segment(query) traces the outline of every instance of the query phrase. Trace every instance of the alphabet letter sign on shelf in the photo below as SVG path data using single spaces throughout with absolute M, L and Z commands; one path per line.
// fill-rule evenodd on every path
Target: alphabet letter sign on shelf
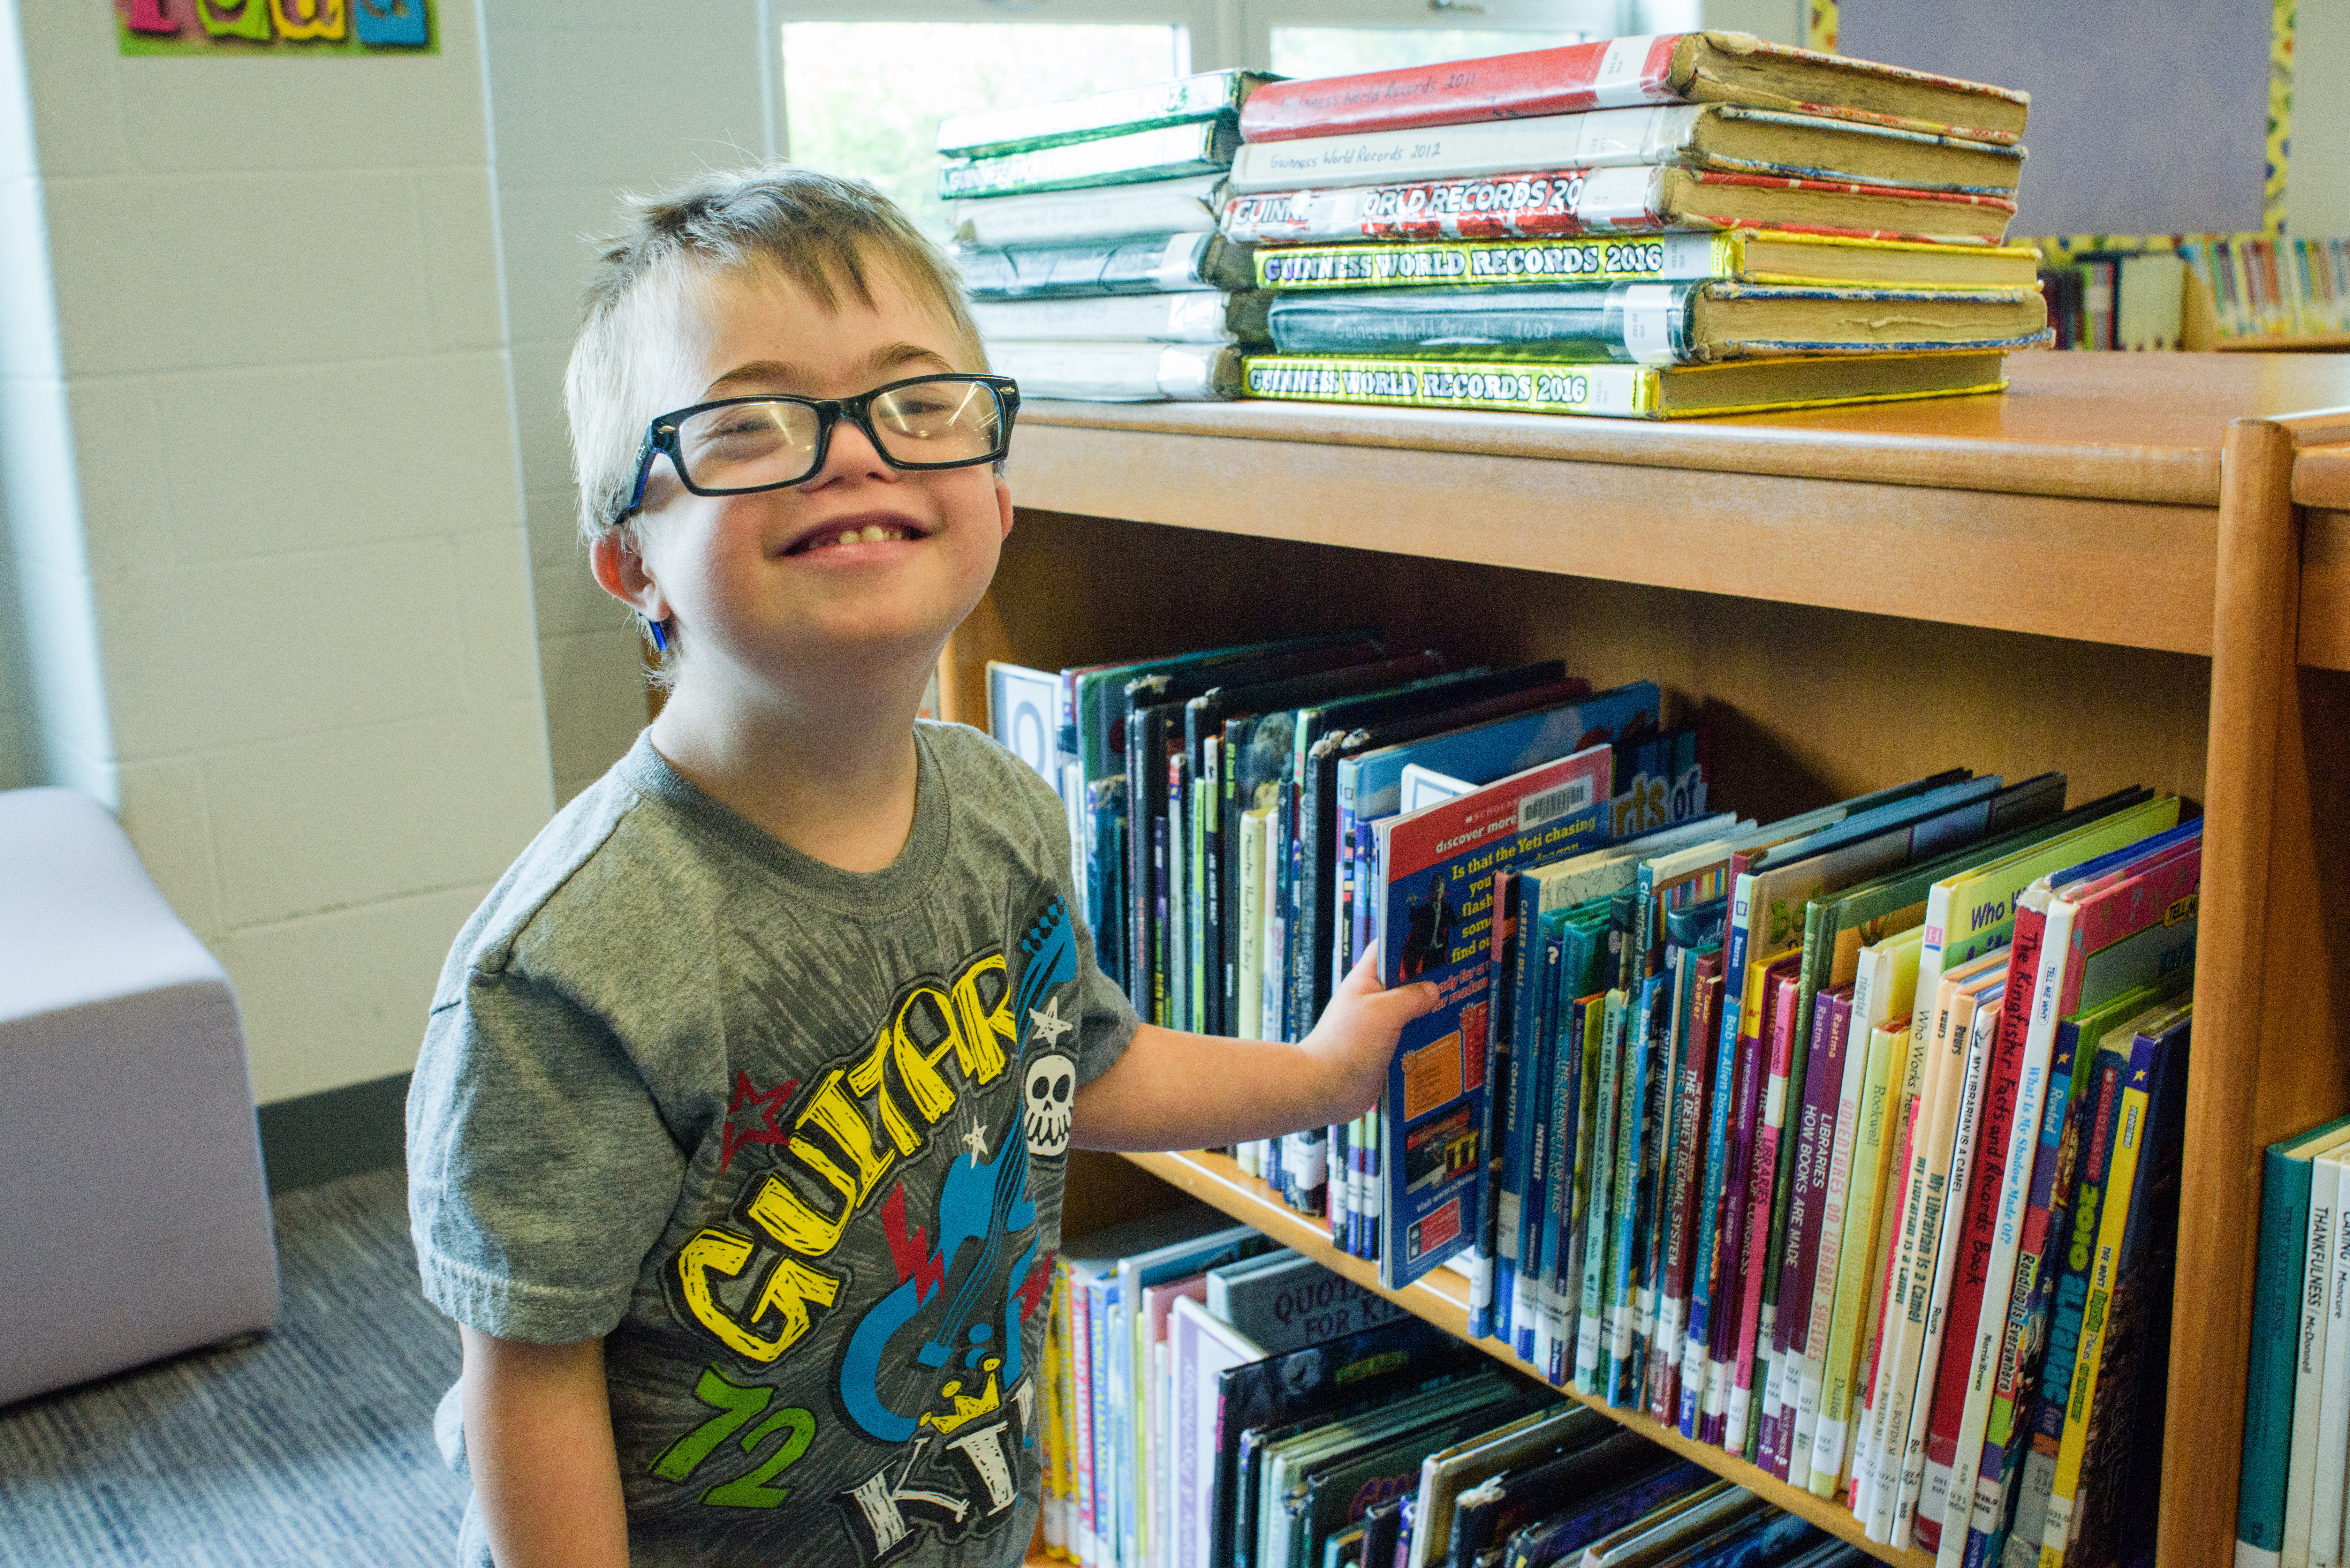
M 347 57 L 381 53 L 437 54 L 436 0 L 109 0 L 114 8 L 120 52 L 127 56 L 317 55 Z

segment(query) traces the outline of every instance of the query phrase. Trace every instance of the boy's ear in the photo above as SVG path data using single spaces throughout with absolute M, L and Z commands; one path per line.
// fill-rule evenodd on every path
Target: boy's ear
M 650 621 L 666 622 L 671 613 L 641 554 L 636 549 L 625 528 L 616 525 L 608 528 L 590 545 L 589 561 L 592 575 L 602 588 Z
M 1013 528 L 1014 517 L 1014 508 L 1009 486 L 1000 473 L 994 477 L 994 487 L 1000 513 L 1000 539 L 1007 538 Z

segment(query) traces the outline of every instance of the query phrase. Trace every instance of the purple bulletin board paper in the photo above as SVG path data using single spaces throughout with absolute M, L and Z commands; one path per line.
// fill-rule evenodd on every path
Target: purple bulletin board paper
M 2272 17 L 2271 5 L 2237 0 L 1841 0 L 1836 47 L 1846 56 L 1947 74 L 2031 93 L 2014 234 L 2149 234 L 2258 231 L 2262 228 Z
M 121 56 L 173 56 L 357 57 L 439 54 L 437 0 L 110 0 Z

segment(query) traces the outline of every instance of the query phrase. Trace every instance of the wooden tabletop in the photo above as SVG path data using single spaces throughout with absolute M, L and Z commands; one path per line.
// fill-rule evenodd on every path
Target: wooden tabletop
M 1021 423 L 1302 442 L 1427 450 L 2203 506 L 2217 505 L 2220 444 L 2227 421 L 2241 417 L 2293 418 L 2305 443 L 2350 441 L 2350 358 L 2330 354 L 2025 353 L 2010 357 L 2008 393 L 1676 421 L 1658 421 L 1267 402 L 1117 404 L 1036 401 L 1023 405 Z M 1018 442 L 1011 472 L 1018 488 Z

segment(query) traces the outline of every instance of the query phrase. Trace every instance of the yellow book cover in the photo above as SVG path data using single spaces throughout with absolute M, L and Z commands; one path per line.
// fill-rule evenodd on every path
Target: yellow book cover
M 1676 282 L 1717 279 L 1777 284 L 1929 288 L 2035 286 L 2039 257 L 2029 245 L 1970 245 L 1741 228 L 1733 231 L 1566 238 L 1451 238 L 1372 244 L 1345 243 L 1262 246 L 1254 260 L 1257 287 L 1284 291 L 1443 286 Z
M 1921 933 L 1914 929 L 1869 950 L 1871 976 L 1864 1017 L 1856 992 L 1855 1027 L 1869 1031 L 1858 1119 L 1851 1158 L 1830 1323 L 1831 1328 L 1808 1484 L 1814 1495 L 1833 1498 L 1842 1475 L 1858 1351 L 1866 1331 L 1863 1315 L 1882 1256 L 1875 1248 L 1889 1166 L 1887 1138 L 1900 1118 L 1898 1100 L 1908 1079 L 1908 1030 L 1886 1026 L 1912 1012 Z
M 1899 1028 L 1902 1073 L 1899 1089 L 1890 1102 L 1884 1158 L 1887 1186 L 1880 1198 L 1867 1303 L 1862 1322 L 1866 1330 L 1857 1358 L 1852 1398 L 1857 1405 L 1849 1416 L 1844 1469 L 1855 1517 L 1864 1517 L 1874 1490 L 1875 1468 L 1865 1449 L 1872 1429 L 1882 1435 L 1873 1376 L 1885 1328 L 1898 1231 L 1904 1168 L 1899 1161 L 1909 1141 L 1922 1085 L 1925 1054 L 1917 1050 L 1908 1023 Z

